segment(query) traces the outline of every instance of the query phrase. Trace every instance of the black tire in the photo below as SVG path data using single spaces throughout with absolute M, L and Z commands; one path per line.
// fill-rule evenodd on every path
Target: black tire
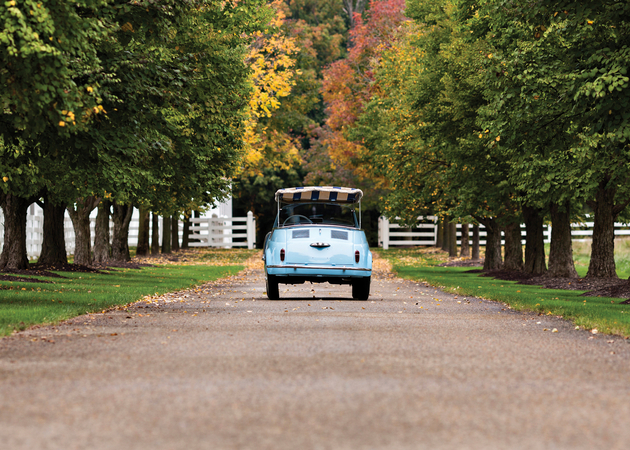
M 362 300 L 368 300 L 369 296 L 370 290 L 371 277 L 366 277 L 364 278 L 360 278 L 353 281 L 352 286 L 352 293 L 353 299 Z
M 273 300 L 279 300 L 279 284 L 276 276 L 271 275 L 267 275 L 266 280 L 266 287 L 267 295 L 268 299 Z

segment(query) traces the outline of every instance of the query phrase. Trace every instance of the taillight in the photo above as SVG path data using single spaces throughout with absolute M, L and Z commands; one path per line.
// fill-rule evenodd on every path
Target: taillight
M 285 251 L 286 250 L 282 249 L 280 251 L 280 259 L 283 263 L 285 259 Z
M 360 253 L 357 249 L 357 251 L 355 251 L 355 262 L 358 263 L 359 263 L 360 257 Z

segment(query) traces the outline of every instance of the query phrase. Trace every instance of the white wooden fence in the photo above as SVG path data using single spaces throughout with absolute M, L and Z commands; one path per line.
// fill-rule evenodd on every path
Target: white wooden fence
M 256 226 L 254 217 L 251 210 L 246 217 L 203 218 L 199 218 L 191 219 L 191 230 L 189 246 L 194 247 L 246 247 L 252 250 L 255 246 Z
M 388 218 L 381 216 L 378 221 L 378 235 L 379 247 L 387 249 L 391 246 L 396 246 L 435 245 L 437 241 L 437 218 L 434 216 L 418 216 L 418 222 L 413 228 L 404 228 L 396 223 L 390 223 Z
M 391 223 L 386 217 L 380 216 L 378 223 L 378 246 L 387 249 L 391 246 L 435 245 L 437 241 L 437 219 L 433 216 L 419 216 L 417 225 L 412 228 L 403 228 L 396 223 Z M 571 223 L 573 240 L 577 242 L 583 242 L 588 240 L 592 237 L 593 233 L 594 222 Z M 630 236 L 630 224 L 622 223 L 614 223 L 615 228 L 614 232 L 616 237 Z M 551 225 L 543 225 L 544 243 L 550 243 L 552 229 Z M 488 236 L 484 226 L 480 225 L 480 245 L 485 245 L 485 237 Z M 461 225 L 457 223 L 457 244 L 461 245 Z M 521 224 L 521 229 L 522 243 L 525 244 L 525 225 Z M 469 230 L 469 241 L 472 246 L 472 225 Z
M 227 248 L 240 247 L 255 248 L 255 219 L 250 211 L 247 217 L 231 217 L 190 219 L 195 224 L 191 226 L 189 239 L 198 240 L 190 243 L 190 246 L 201 247 L 220 247 Z M 26 232 L 28 258 L 36 258 L 40 255 L 43 238 L 43 210 L 38 206 L 34 204 L 28 208 Z M 67 211 L 64 218 L 64 235 L 67 253 L 73 255 L 75 246 L 75 238 L 73 226 Z M 138 210 L 134 209 L 129 231 L 129 246 L 137 246 L 138 240 L 139 218 Z M 0 248 L 4 242 L 4 218 L 0 209 Z M 90 219 L 92 243 L 94 242 L 95 220 L 95 211 Z M 183 225 L 180 220 L 178 235 L 181 243 L 183 235 Z M 113 228 L 113 224 L 110 220 L 110 233 Z M 160 232 L 160 246 L 163 233 Z M 158 225 L 162 227 L 162 217 Z M 150 220 L 150 234 L 152 225 Z M 207 236 L 212 236 L 211 240 Z

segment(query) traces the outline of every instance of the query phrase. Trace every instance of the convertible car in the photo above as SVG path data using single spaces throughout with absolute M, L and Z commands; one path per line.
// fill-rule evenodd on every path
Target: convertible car
M 366 301 L 369 297 L 372 266 L 372 256 L 364 232 L 361 228 L 360 202 L 363 195 L 362 190 L 340 187 L 299 187 L 282 189 L 276 191 L 277 213 L 273 229 L 266 237 L 263 256 L 265 264 L 266 290 L 269 299 L 279 299 L 279 284 L 299 284 L 308 281 L 317 283 L 346 284 L 351 285 L 353 298 Z

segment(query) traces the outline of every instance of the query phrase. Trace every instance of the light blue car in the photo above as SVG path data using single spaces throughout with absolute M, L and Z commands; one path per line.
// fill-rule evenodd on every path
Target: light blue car
M 308 281 L 318 283 L 347 284 L 352 286 L 352 298 L 366 301 L 369 297 L 372 267 L 372 255 L 364 232 L 361 228 L 361 217 L 360 202 L 363 195 L 362 190 L 340 187 L 299 187 L 278 190 L 275 195 L 278 210 L 273 229 L 266 237 L 264 247 L 263 259 L 265 263 L 265 271 L 267 295 L 269 299 L 275 300 L 279 299 L 279 283 L 288 284 L 299 284 Z

